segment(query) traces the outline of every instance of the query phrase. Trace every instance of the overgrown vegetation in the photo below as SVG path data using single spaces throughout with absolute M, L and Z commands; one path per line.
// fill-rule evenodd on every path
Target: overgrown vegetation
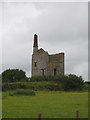
M 59 83 L 57 84 L 61 86 L 58 87 L 62 87 L 60 88 L 66 91 L 68 90 L 72 91 L 70 90 L 82 90 L 84 87 L 84 81 L 80 75 L 79 77 L 73 74 L 68 74 L 70 75 L 65 75 L 51 76 L 45 76 L 41 77 L 43 76 L 32 77 L 31 80 L 31 81 L 35 82 L 34 81 L 40 82 L 41 81 L 50 81 L 48 82 L 52 81 L 56 83 Z
M 31 77 L 29 82 L 28 78 L 26 76 L 24 71 L 16 69 L 9 69 L 5 71 L 2 74 L 2 82 L 3 80 L 2 89 L 4 91 L 11 90 L 20 89 L 24 89 L 39 90 L 54 90 L 55 92 L 55 90 L 59 91 L 57 90 L 61 91 L 59 90 L 64 91 L 77 91 L 75 90 L 79 91 L 84 89 L 88 86 L 86 85 L 85 85 L 84 81 L 81 76 L 74 75 L 74 74 L 65 75 L 59 74 L 61 75 L 51 76 L 41 76 Z
M 79 91 L 85 89 L 87 87 L 84 82 L 84 81 L 81 76 L 71 75 L 71 74 L 69 75 L 65 75 L 61 76 L 63 75 L 57 76 L 53 76 L 45 77 L 47 76 L 42 77 L 36 76 L 38 77 L 32 77 L 30 81 L 26 82 L 17 82 L 5 83 L 5 81 L 2 85 L 2 90 L 5 91 L 9 90 L 22 89 L 29 89 L 37 91 L 38 90 L 45 90 L 56 91 L 60 90 L 58 91 Z
M 2 86 L 2 90 L 5 91 L 9 90 L 22 89 L 29 89 L 37 91 L 38 90 L 62 90 L 61 84 L 55 83 L 56 82 L 51 82 L 47 81 L 49 82 L 43 81 L 41 82 L 23 82 L 9 83 L 3 83 Z
M 15 69 L 7 69 L 6 71 L 2 72 L 2 82 L 14 82 L 21 81 L 19 82 L 26 81 L 27 81 L 27 78 L 24 71 L 23 70 Z
M 34 90 L 26 89 L 27 90 L 22 89 L 18 89 L 14 91 L 14 95 L 22 95 L 31 96 L 35 95 L 35 91 Z

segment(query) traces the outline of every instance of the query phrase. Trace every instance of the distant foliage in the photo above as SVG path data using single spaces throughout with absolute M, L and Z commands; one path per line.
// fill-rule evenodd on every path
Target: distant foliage
M 27 79 L 24 71 L 23 70 L 15 69 L 9 69 L 3 72 L 2 73 L 2 82 L 13 82 L 22 81 L 26 81 Z
M 54 82 L 51 82 L 47 81 L 49 82 L 43 81 L 41 82 L 21 82 L 7 83 L 3 83 L 2 86 L 2 90 L 4 91 L 8 91 L 8 90 L 12 91 L 18 89 L 28 89 L 37 91 L 38 90 L 63 90 L 62 87 L 62 85 Z
M 51 76 L 41 76 L 31 77 L 31 79 L 30 80 L 34 82 L 35 80 L 35 82 L 38 81 L 36 82 L 45 81 L 51 81 L 56 82 L 61 85 L 61 89 L 66 90 L 64 91 L 78 90 L 82 90 L 84 87 L 84 81 L 81 76 L 79 76 L 72 74 L 68 74 L 70 75 L 65 75 Z
M 2 90 L 5 91 L 9 90 L 24 89 L 28 89 L 37 91 L 38 90 L 43 90 L 58 91 L 79 91 L 84 89 L 88 89 L 86 87 L 86 83 L 85 85 L 84 81 L 81 76 L 78 76 L 71 74 L 67 75 L 63 75 L 53 76 L 42 76 L 32 77 L 31 76 L 30 81 L 26 82 L 14 82 L 10 83 L 4 82 L 2 85 Z
M 76 90 L 82 90 L 84 87 L 84 81 L 80 75 L 78 78 L 78 76 L 71 74 L 67 76 L 66 76 L 64 80 L 62 81 L 64 90 L 66 91 L 69 90 L 67 91 Z

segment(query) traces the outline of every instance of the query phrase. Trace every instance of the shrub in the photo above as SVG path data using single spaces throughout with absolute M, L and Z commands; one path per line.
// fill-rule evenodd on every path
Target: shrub
M 17 95 L 24 95 L 28 96 L 31 95 L 31 96 L 35 95 L 35 91 L 28 89 L 18 89 L 14 91 L 14 94 Z
M 45 81 L 54 82 L 53 86 L 52 84 L 48 86 L 45 87 L 49 89 L 52 90 L 50 89 L 57 90 L 55 89 L 62 90 L 60 89 L 67 91 L 79 90 L 83 90 L 84 88 L 84 81 L 81 76 L 77 77 L 79 76 L 72 74 L 68 74 L 70 75 L 64 75 L 50 76 L 39 76 L 31 77 L 31 83 L 32 81 L 34 82 L 38 81 L 36 82 Z M 58 85 L 57 86 L 54 84 L 58 83 Z
M 82 90 L 84 87 L 84 81 L 80 75 L 79 77 L 77 76 L 72 74 L 68 74 L 70 75 L 67 75 L 65 79 L 61 82 L 63 82 L 63 87 L 65 91 L 79 90 Z
M 30 84 L 32 83 L 24 82 L 17 82 L 13 83 L 3 83 L 2 86 L 2 91 L 12 90 L 21 89 L 30 89 L 34 90 L 34 85 Z
M 41 76 L 33 77 L 32 76 L 31 81 L 27 82 L 19 82 L 7 83 L 3 83 L 2 86 L 2 90 L 5 91 L 9 90 L 22 89 L 38 90 L 57 90 L 72 91 L 78 90 L 82 90 L 86 87 L 84 87 L 85 85 L 84 81 L 80 75 L 78 78 L 78 76 L 71 74 L 70 75 L 66 75 L 50 76 Z
M 15 69 L 7 69 L 6 71 L 2 72 L 2 82 L 12 82 L 23 81 L 27 81 L 28 80 L 26 76 L 24 71 L 23 70 Z

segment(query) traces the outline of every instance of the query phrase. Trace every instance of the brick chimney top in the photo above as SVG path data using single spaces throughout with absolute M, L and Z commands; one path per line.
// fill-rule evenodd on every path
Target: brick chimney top
M 35 33 L 34 35 L 34 42 L 33 47 L 38 47 L 38 37 Z

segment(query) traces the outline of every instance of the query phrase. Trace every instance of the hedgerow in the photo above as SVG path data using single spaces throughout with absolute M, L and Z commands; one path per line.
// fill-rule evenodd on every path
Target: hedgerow
M 24 89 L 39 90 L 61 90 L 68 91 L 83 90 L 85 88 L 85 84 L 84 81 L 80 75 L 78 78 L 78 76 L 70 74 L 71 75 L 67 75 L 51 76 L 43 76 L 31 77 L 30 81 L 26 82 L 21 82 L 3 83 L 2 86 L 2 90 L 5 91 L 9 90 Z

